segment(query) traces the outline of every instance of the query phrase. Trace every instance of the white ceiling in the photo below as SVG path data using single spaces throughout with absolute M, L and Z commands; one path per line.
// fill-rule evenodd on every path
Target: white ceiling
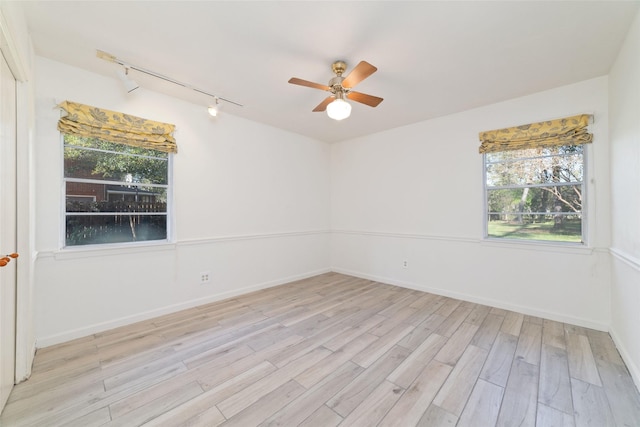
M 607 74 L 640 4 L 636 1 L 372 1 L 253 1 L 47 1 L 21 2 L 38 55 L 112 77 L 120 66 L 97 58 L 96 49 L 103 50 L 124 61 L 151 70 L 240 103 L 245 107 L 225 104 L 224 112 L 329 142 L 353 138 Z M 378 71 L 355 87 L 357 91 L 385 98 L 376 109 L 354 102 L 351 117 L 338 123 L 323 114 L 310 111 L 329 94 L 320 90 L 287 84 L 289 77 L 297 77 L 326 85 L 333 75 L 330 66 L 337 59 L 346 61 L 349 69 L 363 59 L 378 67 Z M 131 71 L 131 76 L 142 84 L 140 91 L 155 90 L 207 106 L 213 98 Z

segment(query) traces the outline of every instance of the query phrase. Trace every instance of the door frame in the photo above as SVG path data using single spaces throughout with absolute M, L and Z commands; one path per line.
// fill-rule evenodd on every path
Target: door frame
M 16 80 L 2 54 L 0 76 L 3 80 L 0 84 L 0 93 L 2 108 L 2 132 L 0 144 L 0 191 L 2 198 L 2 205 L 0 209 L 0 245 L 1 255 L 13 252 L 17 246 L 17 171 L 16 106 Z M 17 280 L 17 263 L 4 266 L 0 272 L 0 359 L 0 408 L 3 408 L 8 400 L 16 380 L 15 369 L 16 344 Z
M 36 256 L 34 239 L 35 221 L 34 198 L 35 192 L 33 186 L 35 185 L 33 161 L 34 109 L 34 98 L 30 64 L 34 57 L 20 5 L 13 2 L 0 2 L 0 48 L 16 80 L 16 127 L 17 159 L 16 168 L 17 200 L 17 246 L 16 250 L 21 256 L 16 261 L 17 276 L 16 297 L 16 334 L 15 383 L 22 382 L 30 376 L 35 351 L 34 308 L 33 310 L 34 269 Z

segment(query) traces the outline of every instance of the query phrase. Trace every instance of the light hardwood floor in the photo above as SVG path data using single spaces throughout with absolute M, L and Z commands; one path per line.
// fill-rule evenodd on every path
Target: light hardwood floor
M 323 275 L 138 323 L 37 351 L 32 378 L 16 387 L 0 420 L 1 426 L 217 426 L 392 426 L 640 426 L 640 398 L 628 372 L 608 334 L 504 310 L 333 273 Z

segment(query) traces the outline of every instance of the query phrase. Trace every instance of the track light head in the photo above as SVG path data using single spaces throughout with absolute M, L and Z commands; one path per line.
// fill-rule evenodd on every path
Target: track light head
M 215 104 L 212 105 L 208 107 L 208 112 L 211 116 L 216 117 L 220 111 L 222 106 L 222 105 L 219 100 L 220 99 L 216 97 L 215 100 Z
M 129 69 L 130 68 L 125 67 L 125 68 L 117 71 L 116 73 L 121 81 L 122 81 L 124 86 L 127 91 L 127 93 L 131 93 L 132 92 L 140 87 L 138 83 L 134 80 L 130 79 L 128 75 Z

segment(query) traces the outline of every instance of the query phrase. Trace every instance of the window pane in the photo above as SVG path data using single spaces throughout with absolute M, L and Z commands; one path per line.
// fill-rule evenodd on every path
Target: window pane
M 543 157 L 531 159 L 516 160 L 500 163 L 490 163 L 486 165 L 487 186 L 498 186 L 517 185 L 538 184 L 560 182 L 582 182 L 583 178 L 583 167 L 582 154 L 572 154 L 564 156 Z
M 167 212 L 167 189 L 163 188 L 144 186 L 122 186 L 116 185 L 76 182 L 66 182 L 66 212 Z
M 530 188 L 500 189 L 491 189 L 487 190 L 487 206 L 490 214 L 513 213 L 538 214 L 543 214 L 552 215 L 559 212 L 581 214 L 582 202 L 581 185 L 569 185 L 567 186 L 555 186 Z
M 582 197 L 580 184 L 571 186 L 562 186 L 487 190 L 488 224 L 488 237 L 496 237 L 533 240 L 547 240 L 573 242 L 582 242 L 582 218 L 581 211 Z
M 572 154 L 578 154 L 582 155 L 584 151 L 584 146 L 580 145 L 568 145 L 564 146 L 543 147 L 520 150 L 514 150 L 486 153 L 486 163 L 501 162 L 526 158 L 545 156 L 563 155 Z
M 66 217 L 66 246 L 72 246 L 94 244 L 133 242 L 155 240 L 163 240 L 167 238 L 167 215 L 89 215 L 83 216 L 71 215 Z
M 168 153 L 160 151 L 130 146 L 128 145 L 114 143 L 92 138 L 88 138 L 65 134 L 64 137 L 64 141 L 65 145 L 72 145 L 77 147 L 81 147 L 124 153 L 143 155 L 161 158 L 168 158 Z
M 100 151 L 94 151 L 66 146 L 64 150 L 64 177 L 95 179 L 139 183 L 167 184 L 168 176 L 168 160 L 122 154 L 107 153 Z
M 514 220 L 499 220 L 489 218 L 488 227 L 488 237 L 513 239 L 543 241 L 551 241 L 577 243 L 582 243 L 582 221 L 580 216 L 576 215 L 566 215 L 560 225 L 552 219 L 539 222 L 523 222 L 521 223 L 516 220 L 517 216 L 511 215 L 507 215 L 502 218 L 511 218 Z

